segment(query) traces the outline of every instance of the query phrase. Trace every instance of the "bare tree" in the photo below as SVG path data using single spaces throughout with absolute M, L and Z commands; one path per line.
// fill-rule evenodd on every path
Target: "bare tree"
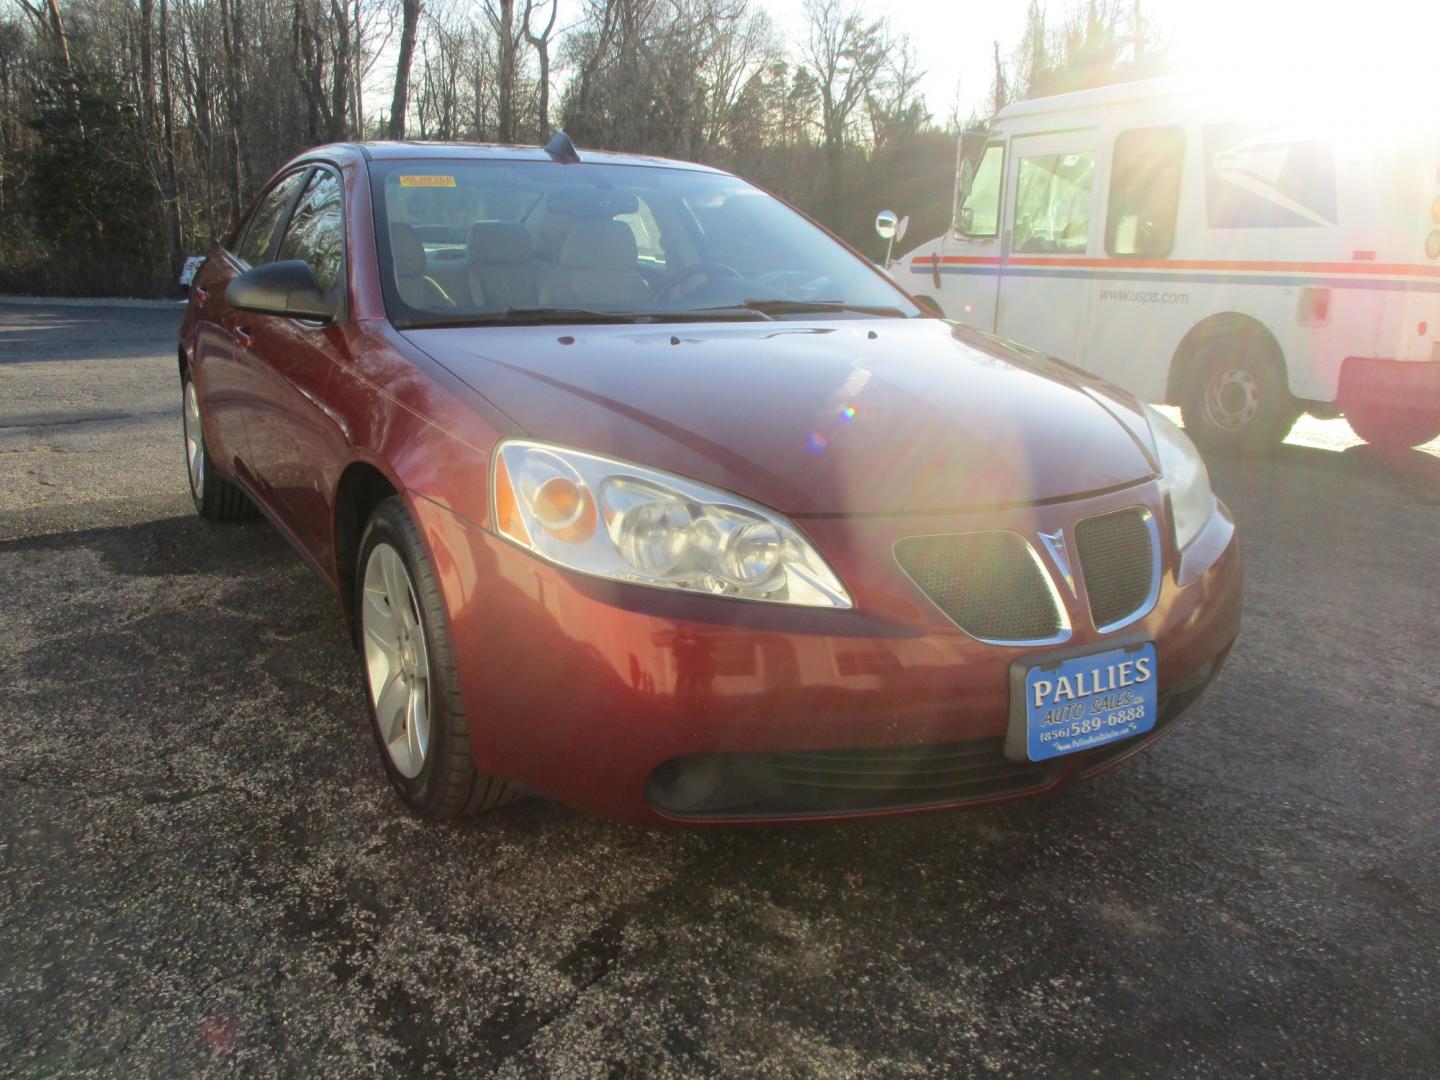
M 821 127 L 825 148 L 833 153 L 849 141 L 852 125 L 858 109 L 872 89 L 885 63 L 889 47 L 888 30 L 884 18 L 865 21 L 858 7 L 839 0 L 806 0 L 805 9 L 808 25 L 807 37 L 802 46 L 802 59 L 817 83 L 821 101 Z
M 495 37 L 496 61 L 498 140 L 503 143 L 515 142 L 516 120 L 516 107 L 515 102 L 521 44 L 525 37 L 525 25 L 523 17 L 517 24 L 515 8 L 516 0 L 485 0 L 484 11 L 491 31 Z
M 536 53 L 539 67 L 538 82 L 538 140 L 542 142 L 548 139 L 550 132 L 550 49 L 551 37 L 554 31 L 560 0 L 542 0 L 538 4 L 533 0 L 526 0 L 522 23 L 525 37 Z M 532 17 L 548 6 L 549 10 L 548 19 L 538 33 L 532 27 Z
M 392 103 L 388 126 L 388 137 L 395 140 L 404 139 L 409 80 L 421 10 L 420 0 L 400 0 L 402 16 L 402 29 L 396 65 Z

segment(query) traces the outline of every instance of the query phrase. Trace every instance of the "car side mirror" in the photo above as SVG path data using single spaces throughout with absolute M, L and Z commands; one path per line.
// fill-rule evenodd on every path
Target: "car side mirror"
M 302 260 L 284 260 L 255 267 L 233 278 L 226 289 L 226 302 L 232 308 L 256 313 L 329 322 L 336 317 L 336 304 L 324 295 L 309 264 Z
M 914 303 L 926 316 L 942 319 L 946 317 L 942 308 L 931 296 L 921 294 L 912 298 Z

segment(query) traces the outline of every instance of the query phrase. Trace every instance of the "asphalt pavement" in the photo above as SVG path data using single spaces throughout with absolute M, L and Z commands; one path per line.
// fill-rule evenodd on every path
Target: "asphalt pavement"
M 1305 422 L 1273 459 L 1213 465 L 1215 487 L 1236 513 L 1248 572 L 1244 630 L 1217 687 L 1178 732 L 1111 773 L 1053 796 L 985 808 L 861 824 L 698 832 L 633 830 L 536 799 L 461 825 L 429 826 L 407 815 L 386 789 L 336 602 L 266 523 L 209 526 L 190 512 L 180 444 L 173 308 L 0 305 L 0 1056 L 0 1075 L 199 1076 L 1054 1075 L 1432 1077 L 1440 1070 L 1440 472 L 1440 445 L 1389 460 L 1353 441 L 1343 422 Z

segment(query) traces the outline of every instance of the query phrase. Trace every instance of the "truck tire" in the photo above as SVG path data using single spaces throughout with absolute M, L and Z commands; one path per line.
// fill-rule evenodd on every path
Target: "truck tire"
M 1284 380 L 1283 367 L 1271 343 L 1258 333 L 1241 331 L 1229 333 L 1202 342 L 1194 353 L 1181 401 L 1182 413 L 1187 434 L 1203 449 L 1226 455 L 1262 454 L 1275 448 L 1286 438 L 1300 411 Z

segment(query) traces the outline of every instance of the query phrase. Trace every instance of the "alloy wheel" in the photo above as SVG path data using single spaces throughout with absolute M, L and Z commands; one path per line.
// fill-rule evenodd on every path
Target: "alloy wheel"
M 184 399 L 182 413 L 184 434 L 190 483 L 195 497 L 199 499 L 203 498 L 206 468 L 205 450 L 202 432 L 198 397 L 193 380 L 186 380 L 184 390 Z
M 394 768 L 406 779 L 415 779 L 423 770 L 430 743 L 430 671 L 428 651 L 411 575 L 397 548 L 382 542 L 371 549 L 364 572 L 361 623 L 367 680 L 380 734 Z

